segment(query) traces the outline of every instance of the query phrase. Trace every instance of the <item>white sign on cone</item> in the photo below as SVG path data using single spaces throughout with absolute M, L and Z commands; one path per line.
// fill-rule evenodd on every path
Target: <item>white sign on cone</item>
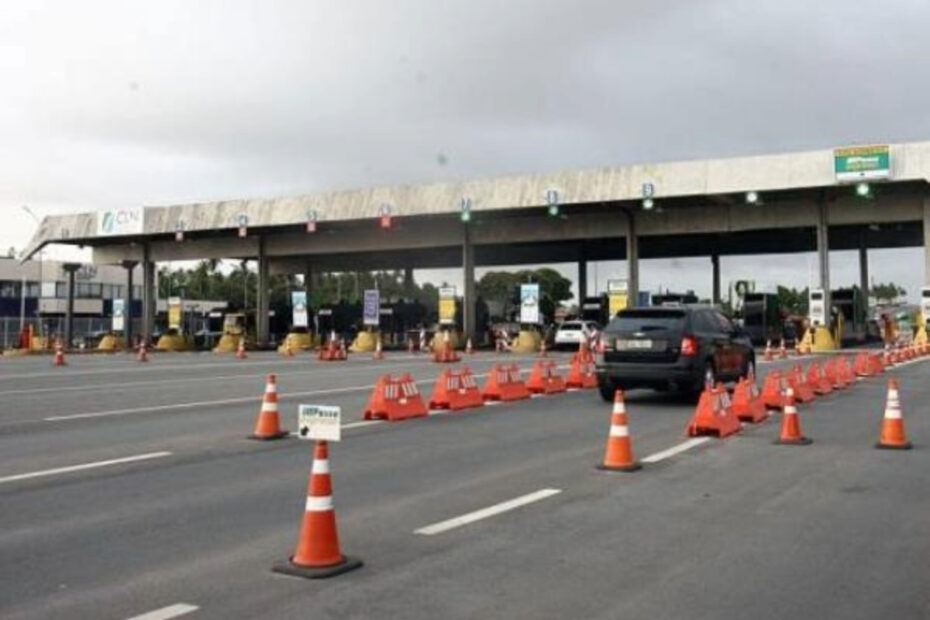
M 298 410 L 298 437 L 302 439 L 329 441 L 337 442 L 341 440 L 341 408 L 337 406 L 313 405 L 301 404 Z

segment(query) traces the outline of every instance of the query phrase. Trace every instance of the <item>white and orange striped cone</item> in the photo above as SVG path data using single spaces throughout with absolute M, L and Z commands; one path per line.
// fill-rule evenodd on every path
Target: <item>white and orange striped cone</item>
M 773 354 L 771 346 L 771 340 L 767 340 L 763 356 L 765 361 L 773 361 Z
M 137 358 L 138 362 L 148 362 L 148 357 L 147 348 L 144 341 L 139 344 L 138 354 Z
M 263 396 L 262 403 L 253 434 L 248 438 L 259 440 L 275 440 L 289 436 L 288 432 L 281 429 L 278 408 L 278 396 L 275 374 L 270 374 L 267 378 L 265 391 Z
M 784 338 L 781 338 L 779 345 L 779 359 L 787 359 L 788 353 L 786 347 Z
M 287 561 L 275 564 L 271 570 L 280 573 L 307 578 L 325 578 L 335 576 L 358 568 L 363 565 L 359 559 L 346 556 L 341 553 L 338 537 L 336 518 L 333 502 L 327 443 L 323 441 L 316 441 L 314 451 L 314 457 L 309 481 L 304 511 L 295 552 Z
M 236 359 L 247 359 L 247 355 L 245 345 L 245 338 L 240 338 L 238 343 L 237 350 L 235 355 Z
M 896 379 L 890 379 L 888 385 L 886 401 L 879 440 L 874 447 L 881 449 L 908 450 L 914 446 L 907 440 L 899 397 L 898 385 Z
M 408 339 L 408 353 L 412 355 L 416 354 L 415 353 L 415 348 L 414 341 L 411 337 L 411 339 Z
M 547 352 L 547 347 L 545 338 L 544 337 L 541 341 L 539 351 L 539 357 L 547 357 L 548 353 Z
M 60 341 L 56 342 L 54 358 L 53 362 L 53 366 L 59 367 L 67 365 L 64 354 L 63 347 Z
M 373 353 L 373 360 L 383 360 L 384 358 L 380 337 L 378 337 L 376 341 L 375 349 Z
M 599 470 L 612 471 L 631 472 L 641 469 L 641 464 L 634 460 L 632 446 L 622 390 L 616 390 L 609 433 L 607 441 L 604 460 L 596 466 Z
M 472 339 L 469 337 L 466 342 L 465 353 L 468 355 L 473 355 L 474 353 L 473 345 L 472 343 Z
M 798 413 L 795 404 L 793 390 L 788 388 L 785 394 L 786 401 L 783 410 L 782 423 L 780 437 L 773 443 L 781 445 L 808 445 L 813 443 L 811 439 L 804 437 L 801 431 L 800 423 Z

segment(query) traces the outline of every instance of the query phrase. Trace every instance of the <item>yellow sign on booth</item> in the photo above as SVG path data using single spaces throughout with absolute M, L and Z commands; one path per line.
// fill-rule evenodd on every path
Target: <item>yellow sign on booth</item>
M 168 322 L 169 328 L 180 330 L 182 322 L 182 310 L 181 299 L 178 297 L 170 297 L 168 300 Z
M 450 325 L 455 323 L 456 307 L 456 291 L 455 287 L 441 287 L 439 290 L 439 304 L 438 308 L 439 314 L 439 323 L 445 325 Z
M 625 309 L 629 306 L 628 285 L 627 280 L 608 280 L 607 286 L 608 288 L 608 312 L 610 317 L 614 317 L 619 312 Z

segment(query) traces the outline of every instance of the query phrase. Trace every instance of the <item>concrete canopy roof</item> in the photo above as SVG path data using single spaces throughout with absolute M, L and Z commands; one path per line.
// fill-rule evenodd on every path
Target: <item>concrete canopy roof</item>
M 46 216 L 25 251 L 25 259 L 50 242 L 98 246 L 173 234 L 181 225 L 186 232 L 235 230 L 241 215 L 247 216 L 249 228 L 292 227 L 306 222 L 308 212 L 314 209 L 320 222 L 347 222 L 377 217 L 381 204 L 390 204 L 395 217 L 450 215 L 458 211 L 461 199 L 468 196 L 476 213 L 543 207 L 548 189 L 557 189 L 560 205 L 587 205 L 641 200 L 644 183 L 652 183 L 657 199 L 693 196 L 811 189 L 836 185 L 832 149 L 770 155 L 638 165 L 522 175 L 454 182 L 331 191 L 294 197 L 236 200 L 145 208 L 141 234 L 118 236 L 97 234 L 97 212 Z M 930 141 L 890 145 L 893 182 L 930 180 Z

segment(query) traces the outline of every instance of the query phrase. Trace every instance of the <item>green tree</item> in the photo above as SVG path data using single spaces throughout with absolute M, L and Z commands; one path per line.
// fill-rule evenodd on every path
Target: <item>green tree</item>
M 892 282 L 875 284 L 870 287 L 869 294 L 879 302 L 893 303 L 899 297 L 906 295 L 906 290 L 897 284 Z
M 779 309 L 789 314 L 796 315 L 806 315 L 808 312 L 808 302 L 809 292 L 807 287 L 801 290 L 779 286 L 777 288 L 777 297 Z

